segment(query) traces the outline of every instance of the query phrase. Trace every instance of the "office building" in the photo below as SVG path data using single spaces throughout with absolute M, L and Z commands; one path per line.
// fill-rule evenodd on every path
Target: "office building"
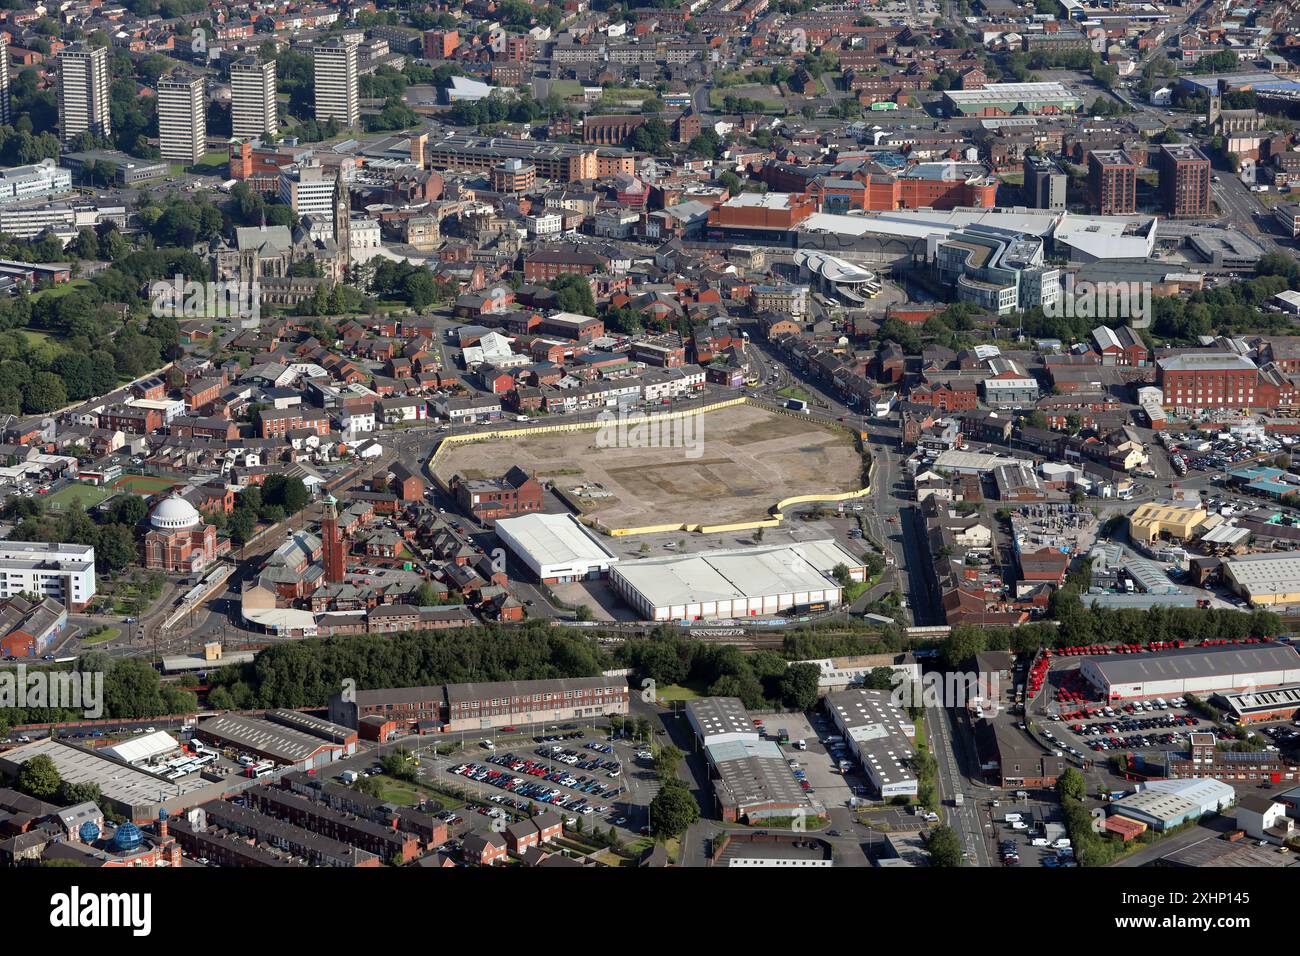
M 1023 162 L 1023 187 L 1026 204 L 1032 208 L 1058 211 L 1066 209 L 1067 183 L 1067 176 L 1056 163 L 1045 157 L 1027 154 Z
M 231 67 L 231 110 L 232 136 L 238 139 L 255 139 L 274 136 L 278 133 L 278 114 L 276 96 L 276 64 L 274 60 L 263 62 L 256 57 L 250 56 L 235 61 Z
M 40 199 L 50 199 L 72 192 L 71 170 L 58 166 L 54 159 L 46 158 L 33 165 L 0 169 L 0 205 Z
M 1136 183 L 1138 166 L 1124 150 L 1092 150 L 1088 156 L 1088 184 L 1090 204 L 1093 211 L 1101 215 L 1127 215 L 1136 212 Z
M 70 144 L 84 131 L 103 137 L 111 137 L 112 129 L 109 102 L 109 87 L 108 52 L 106 48 L 92 48 L 78 42 L 59 52 L 59 102 L 61 139 L 64 144 Z
M 1209 159 L 1195 146 L 1188 144 L 1162 145 L 1157 155 L 1157 168 L 1159 179 L 1159 191 L 1162 208 L 1170 217 L 1204 217 L 1210 215 L 1211 164 Z
M 1051 305 L 1060 298 L 1059 269 L 1046 266 L 1044 241 L 1037 236 L 1016 234 L 1004 229 L 975 224 L 952 232 L 937 248 L 936 265 L 940 280 L 952 286 L 959 300 L 974 303 L 982 308 L 999 314 Z
M 157 86 L 157 105 L 160 151 L 164 158 L 194 165 L 204 157 L 206 139 L 206 114 L 203 78 L 177 70 L 159 79 Z
M 279 179 L 279 197 L 281 202 L 291 207 L 298 217 L 309 215 L 320 217 L 328 221 L 332 214 L 334 206 L 336 173 L 321 166 L 304 166 L 295 164 L 282 168 Z
M 93 546 L 70 544 L 5 541 L 0 546 L 0 600 L 26 593 L 42 598 L 54 598 L 73 611 L 83 610 L 96 593 L 95 555 Z
M 355 45 L 341 42 L 322 44 L 314 51 L 315 73 L 315 112 L 317 121 L 323 124 L 333 119 L 346 128 L 359 125 L 358 52 Z
M 599 178 L 598 152 L 596 146 L 554 142 L 541 142 L 503 137 L 488 138 L 461 134 L 450 134 L 428 145 L 429 168 L 437 170 L 450 169 L 490 173 L 493 168 L 508 160 L 517 159 L 533 165 L 536 179 L 568 182 Z
M 1207 408 L 1230 409 L 1275 408 L 1292 400 L 1294 396 L 1294 385 L 1274 367 L 1259 368 L 1250 358 L 1232 353 L 1185 353 L 1158 360 L 1158 384 L 1162 390 L 1164 407 L 1180 412 L 1193 412 Z

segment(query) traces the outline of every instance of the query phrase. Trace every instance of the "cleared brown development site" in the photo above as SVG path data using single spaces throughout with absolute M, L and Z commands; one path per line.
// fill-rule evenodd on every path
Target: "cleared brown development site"
M 570 492 L 588 515 L 610 528 L 669 524 L 724 524 L 763 518 L 778 500 L 798 495 L 840 493 L 860 488 L 861 459 L 850 436 L 797 417 L 744 405 L 694 415 L 687 421 L 660 425 L 664 439 L 681 441 L 686 447 L 631 447 L 617 443 L 613 428 L 550 433 L 455 445 L 442 454 L 436 472 L 444 480 L 456 474 L 471 478 L 502 474 L 514 464 Z

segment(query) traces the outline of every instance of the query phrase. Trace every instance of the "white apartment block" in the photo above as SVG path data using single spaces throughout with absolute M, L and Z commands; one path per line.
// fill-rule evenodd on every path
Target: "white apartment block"
M 317 47 L 314 52 L 315 102 L 315 118 L 320 123 L 326 123 L 333 118 L 346 127 L 356 127 L 360 122 L 358 82 L 358 51 L 356 45 L 343 43 L 329 43 Z
M 233 137 L 240 139 L 257 139 L 276 135 L 278 131 L 278 113 L 276 97 L 276 64 L 274 60 L 262 62 L 256 57 L 249 56 L 236 61 L 231 65 L 231 116 Z
M 0 600 L 24 593 L 56 599 L 71 611 L 82 610 L 96 594 L 95 557 L 93 546 L 2 541 L 0 545 Z
M 157 108 L 159 129 L 160 151 L 165 159 L 183 162 L 190 165 L 197 164 L 203 157 L 206 145 L 206 116 L 203 78 L 177 71 L 160 79 L 157 85 Z
M 120 229 L 126 225 L 126 208 L 122 206 L 66 205 L 46 205 L 34 208 L 18 208 L 14 205 L 0 205 L 0 232 L 21 239 L 35 238 L 47 228 L 73 227 L 78 230 L 82 228 L 92 228 L 102 221 L 114 221 Z
M 109 79 L 107 48 L 90 48 L 79 42 L 59 52 L 59 99 L 61 140 L 68 145 L 83 131 L 106 137 L 111 136 L 112 130 L 109 103 Z
M 16 203 L 29 200 L 50 199 L 70 193 L 72 189 L 72 178 L 70 170 L 58 166 L 55 160 L 47 158 L 33 165 L 0 169 L 0 204 Z

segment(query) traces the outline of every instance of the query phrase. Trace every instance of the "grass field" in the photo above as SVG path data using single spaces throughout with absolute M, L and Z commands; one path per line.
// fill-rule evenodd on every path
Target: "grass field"
M 85 288 L 91 285 L 90 280 L 82 278 L 76 278 L 69 282 L 56 284 L 46 289 L 33 293 L 30 298 L 34 300 L 41 298 L 58 298 L 66 295 L 75 290 Z
M 105 487 L 78 482 L 64 487 L 47 498 L 47 505 L 54 510 L 64 510 L 72 506 L 73 501 L 79 501 L 82 508 L 87 509 L 94 507 L 112 495 L 113 491 Z
M 226 151 L 216 150 L 207 152 L 198 163 L 190 167 L 191 172 L 202 174 L 211 174 L 217 172 L 222 168 L 228 166 L 229 156 Z
M 710 89 L 710 104 L 716 109 L 722 109 L 728 95 L 760 101 L 765 112 L 783 113 L 786 108 L 784 101 L 773 95 L 772 88 L 765 85 L 752 84 L 722 89 Z
M 434 802 L 447 810 L 455 810 L 465 805 L 462 801 L 419 784 L 413 784 L 383 775 L 373 779 L 378 780 L 381 797 L 385 801 L 409 807 L 414 807 L 426 801 Z
M 551 83 L 549 87 L 549 91 L 560 97 L 566 98 L 583 94 L 582 84 L 575 80 L 558 80 Z
M 95 646 L 109 642 L 119 637 L 121 633 L 121 629 L 116 627 L 107 627 L 100 633 L 94 636 L 86 637 L 81 638 L 80 643 L 84 646 Z
M 124 491 L 144 496 L 151 496 L 169 490 L 178 483 L 169 479 L 144 476 L 127 475 L 114 481 L 111 487 L 113 491 Z
M 707 689 L 703 687 L 695 687 L 679 684 L 674 684 L 655 688 L 657 699 L 661 701 L 687 701 L 697 699 L 703 696 Z
M 31 346 L 38 346 L 48 342 L 53 342 L 57 344 L 60 340 L 60 337 L 47 331 L 28 328 L 25 327 L 19 330 L 25 337 Z

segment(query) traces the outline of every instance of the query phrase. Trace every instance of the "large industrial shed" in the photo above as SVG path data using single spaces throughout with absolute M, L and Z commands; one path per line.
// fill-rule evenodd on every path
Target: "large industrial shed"
M 1226 645 L 1165 651 L 1139 655 L 1085 659 L 1081 665 L 1081 674 L 1109 700 L 1177 696 L 1192 693 L 1202 696 L 1217 692 L 1277 686 L 1300 682 L 1300 656 L 1291 645 L 1264 643 L 1251 645 Z
M 268 711 L 264 718 L 246 717 L 234 714 L 223 714 L 200 723 L 196 732 L 200 739 L 212 745 L 262 757 L 298 770 L 308 770 L 320 767 L 354 754 L 357 750 L 358 736 L 356 731 L 320 718 L 294 711 Z
M 1236 793 L 1232 787 L 1218 780 L 1205 778 L 1182 780 L 1157 780 L 1143 784 L 1137 793 L 1124 797 L 1112 804 L 1112 812 L 1147 824 L 1157 831 L 1162 831 L 1199 818 L 1208 813 L 1220 812 L 1235 803 Z
M 661 621 L 751 617 L 804 609 L 830 608 L 841 603 L 843 588 L 832 575 L 836 566 L 843 564 L 854 581 L 865 580 L 864 564 L 829 538 L 795 544 L 712 551 L 620 563 L 611 570 L 611 585 L 646 620 Z
M 785 818 L 813 812 L 813 806 L 793 775 L 777 742 L 763 739 L 741 701 L 732 697 L 710 697 L 688 701 L 686 714 L 698 748 L 704 751 L 711 772 L 710 776 L 719 815 L 724 821 L 753 823 L 769 818 Z
M 535 513 L 496 521 L 495 529 L 498 538 L 545 584 L 565 583 L 604 576 L 618 559 L 578 523 L 572 515 Z
M 912 742 L 916 735 L 915 725 L 893 698 L 893 692 L 889 690 L 855 688 L 825 696 L 825 707 L 836 727 L 861 765 L 882 800 L 914 796 L 919 793 L 919 781 L 911 765 L 914 754 Z
M 1231 558 L 1223 562 L 1224 574 L 1229 585 L 1253 605 L 1259 607 L 1268 607 L 1300 604 L 1300 553 L 1258 553 Z

